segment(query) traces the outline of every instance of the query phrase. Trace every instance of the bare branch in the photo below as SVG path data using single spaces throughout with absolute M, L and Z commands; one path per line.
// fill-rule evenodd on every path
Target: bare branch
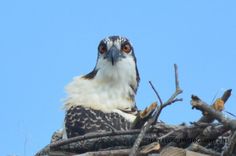
M 205 115 L 201 117 L 198 121 L 199 122 L 201 122 L 210 123 L 214 121 L 214 118 L 210 115 Z M 220 99 L 224 102 L 224 105 L 226 103 L 228 99 L 231 95 L 231 93 L 232 89 L 227 89 L 229 90 L 226 90 Z M 213 107 L 214 107 L 214 106 L 216 102 L 216 101 L 210 106 Z
M 192 95 L 192 98 L 191 103 L 193 107 L 197 109 L 202 111 L 204 115 L 204 112 L 206 112 L 212 117 L 217 120 L 221 123 L 227 127 L 227 126 L 231 128 L 229 129 L 235 130 L 236 128 L 236 120 L 232 120 L 227 118 L 220 112 L 215 110 L 200 99 L 199 97 Z
M 152 118 L 151 118 L 146 122 L 142 128 L 140 133 L 133 146 L 131 150 L 130 156 L 134 156 L 136 155 L 141 142 L 143 138 L 146 133 L 150 128 L 157 120 L 162 110 L 162 109 L 171 104 L 178 101 L 180 101 L 183 99 L 176 99 L 177 96 L 182 93 L 182 91 L 179 86 L 178 73 L 178 69 L 176 64 L 174 64 L 175 74 L 175 83 L 176 89 L 173 95 L 164 103 L 159 106 L 161 107 L 158 107 Z M 153 89 L 158 96 L 160 96 L 159 95 L 154 86 L 150 83 Z M 161 99 L 160 97 L 159 101 Z
M 153 85 L 151 81 L 149 81 L 149 83 L 151 86 L 157 97 L 160 103 L 161 106 L 163 103 L 160 97 L 160 96 L 157 91 Z
M 229 89 L 225 91 L 221 98 L 225 103 L 226 103 L 226 102 L 229 98 L 231 95 L 232 89 Z
M 174 64 L 175 76 L 175 80 L 176 90 L 181 90 L 179 85 L 178 72 L 178 68 L 177 64 Z
M 236 117 L 236 115 L 235 115 L 232 113 L 228 111 L 223 111 L 234 117 L 235 119 Z

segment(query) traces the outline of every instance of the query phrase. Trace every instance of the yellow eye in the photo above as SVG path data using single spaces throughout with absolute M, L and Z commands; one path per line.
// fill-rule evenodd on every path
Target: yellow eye
M 128 43 L 124 43 L 126 44 L 122 45 L 122 49 L 121 47 L 122 51 L 124 51 L 125 53 L 129 53 L 131 50 L 132 49 L 130 44 Z
M 101 54 L 105 53 L 107 50 L 106 44 L 104 43 L 102 43 L 100 44 L 98 49 Z

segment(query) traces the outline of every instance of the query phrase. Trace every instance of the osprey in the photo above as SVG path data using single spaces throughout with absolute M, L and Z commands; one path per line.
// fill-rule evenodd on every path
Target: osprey
M 66 113 L 64 123 L 64 128 L 53 133 L 51 140 L 51 142 L 55 142 L 64 139 L 86 134 L 86 133 L 106 131 L 125 130 L 133 128 L 141 128 L 146 121 L 151 117 L 153 112 L 156 110 L 157 106 L 156 102 L 153 103 L 143 111 L 138 111 L 135 102 L 135 97 L 140 79 L 138 71 L 133 47 L 127 38 L 118 36 L 111 36 L 104 39 L 99 43 L 97 60 L 95 68 L 89 73 L 83 76 L 75 77 L 73 81 L 67 85 L 66 89 L 68 96 L 65 101 L 64 108 Z
M 66 89 L 68 96 L 65 102 L 64 107 L 66 112 L 65 119 L 65 131 L 68 138 L 91 132 L 118 130 L 125 130 L 130 129 L 138 113 L 135 103 L 135 96 L 138 86 L 140 80 L 134 50 L 130 42 L 127 38 L 118 36 L 111 36 L 104 39 L 99 43 L 97 60 L 95 68 L 89 73 L 83 76 L 75 77 L 72 82 L 67 85 Z

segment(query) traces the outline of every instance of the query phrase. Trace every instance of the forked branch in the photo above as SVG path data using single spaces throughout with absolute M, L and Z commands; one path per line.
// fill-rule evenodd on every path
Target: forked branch
M 155 122 L 157 121 L 160 114 L 162 110 L 163 109 L 167 106 L 178 101 L 182 101 L 182 99 L 175 98 L 182 93 L 182 90 L 180 89 L 178 75 L 178 68 L 176 64 L 174 64 L 175 78 L 175 89 L 176 87 L 174 94 L 164 103 L 162 103 L 162 101 L 160 97 L 153 84 L 149 81 L 149 82 L 151 86 L 158 98 L 160 102 L 160 107 L 157 107 L 156 112 L 155 110 L 154 114 L 143 126 L 140 133 L 133 146 L 130 153 L 130 156 L 134 156 L 136 155 L 141 142 L 143 138 L 146 133 Z

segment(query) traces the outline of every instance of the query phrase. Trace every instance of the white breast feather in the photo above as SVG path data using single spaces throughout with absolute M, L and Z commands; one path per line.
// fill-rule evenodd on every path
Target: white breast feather
M 65 101 L 65 109 L 68 110 L 72 106 L 81 106 L 94 109 L 96 110 L 100 110 L 104 112 L 116 112 L 123 116 L 130 121 L 134 120 L 135 116 L 121 111 L 119 110 L 130 110 L 135 105 L 134 101 L 130 99 L 130 95 L 135 95 L 134 91 L 131 89 L 130 84 L 135 87 L 137 86 L 135 64 L 133 58 L 124 58 L 113 66 L 106 60 L 98 60 L 96 68 L 99 69 L 94 79 L 86 79 L 82 77 L 75 77 L 73 80 L 66 88 L 68 95 L 67 99 Z

